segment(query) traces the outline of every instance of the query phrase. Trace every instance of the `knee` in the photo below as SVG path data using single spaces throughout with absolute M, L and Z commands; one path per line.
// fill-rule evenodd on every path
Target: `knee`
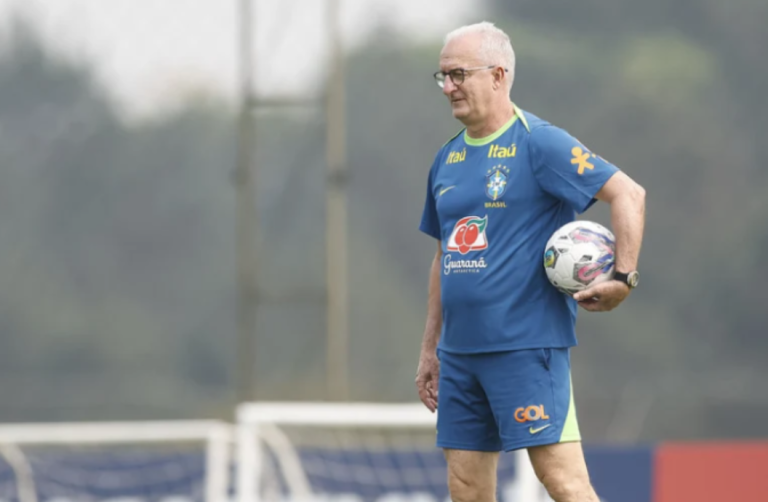
M 448 485 L 450 496 L 452 502 L 494 502 L 495 499 L 492 487 L 486 486 L 476 480 L 464 479 L 456 475 L 450 475 L 448 481 Z
M 571 473 L 567 473 L 563 470 L 555 470 L 544 475 L 539 479 L 546 489 L 550 497 L 557 502 L 566 502 L 588 500 L 592 500 L 591 495 L 593 492 L 589 478 L 585 475 L 577 475 L 575 476 Z

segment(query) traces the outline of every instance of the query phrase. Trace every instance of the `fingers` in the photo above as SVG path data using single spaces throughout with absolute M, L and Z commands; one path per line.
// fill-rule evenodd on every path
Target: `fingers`
M 593 287 L 576 293 L 573 296 L 574 299 L 580 302 L 584 301 L 588 301 L 599 300 L 602 296 L 599 290 Z
M 438 397 L 439 363 L 437 358 L 421 358 L 417 372 L 416 383 L 419 397 L 423 404 L 433 413 L 437 410 Z
M 437 399 L 429 390 L 425 389 L 419 389 L 419 397 L 422 402 L 430 411 L 430 412 L 434 413 L 437 407 Z
M 417 383 L 418 394 L 421 401 L 433 414 L 437 407 L 437 380 L 432 378 L 431 375 L 424 378 L 417 378 L 416 385 Z
M 595 312 L 602 311 L 601 305 L 599 302 L 592 300 L 588 300 L 584 301 L 581 301 L 577 304 L 584 309 L 591 312 Z
M 609 282 L 599 284 L 580 292 L 574 294 L 573 298 L 579 302 L 579 306 L 591 312 L 603 312 L 610 311 L 617 307 L 627 296 L 629 292 L 627 287 L 618 282 Z
M 583 301 L 578 302 L 579 306 L 590 312 L 605 312 L 613 310 L 618 304 L 618 303 L 610 299 L 590 299 Z

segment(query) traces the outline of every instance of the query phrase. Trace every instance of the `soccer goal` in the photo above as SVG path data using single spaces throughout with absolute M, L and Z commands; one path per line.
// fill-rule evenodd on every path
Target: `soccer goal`
M 216 421 L 149 421 L 141 422 L 18 424 L 0 426 L 0 500 L 24 502 L 93 502 L 119 499 L 124 502 L 225 502 L 230 500 L 230 476 L 233 439 L 232 426 Z
M 239 502 L 288 502 L 331 501 L 354 502 L 445 502 L 450 500 L 447 488 L 446 467 L 442 451 L 435 447 L 435 417 L 420 403 L 393 404 L 355 403 L 289 403 L 256 402 L 241 404 L 237 412 L 237 490 Z M 502 502 L 537 502 L 541 500 L 541 488 L 524 450 L 500 456 L 498 498 Z

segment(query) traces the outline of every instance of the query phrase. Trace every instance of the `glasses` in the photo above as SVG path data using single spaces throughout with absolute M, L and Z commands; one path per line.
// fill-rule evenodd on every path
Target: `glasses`
M 496 65 L 491 65 L 487 66 L 483 66 L 470 68 L 458 68 L 448 71 L 449 72 L 438 71 L 433 74 L 435 80 L 440 88 L 444 88 L 446 78 L 449 78 L 456 85 L 460 85 L 464 82 L 466 77 L 470 72 L 475 71 L 493 69 L 497 67 Z M 508 71 L 505 67 L 503 71 L 507 72 Z

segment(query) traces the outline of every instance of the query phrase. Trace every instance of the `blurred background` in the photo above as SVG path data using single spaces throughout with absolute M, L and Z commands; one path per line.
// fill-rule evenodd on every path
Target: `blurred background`
M 509 33 L 519 61 L 512 98 L 520 107 L 563 127 L 647 188 L 647 227 L 640 262 L 641 286 L 616 312 L 579 315 L 579 346 L 573 353 L 575 394 L 584 440 L 592 444 L 645 443 L 676 439 L 762 439 L 768 419 L 768 341 L 767 335 L 768 175 L 762 165 L 766 138 L 768 67 L 761 51 L 768 47 L 768 4 L 764 0 L 586 1 L 575 4 L 547 0 L 409 1 L 358 0 L 339 3 L 338 23 L 330 18 L 327 3 L 313 0 L 252 1 L 179 0 L 147 3 L 124 0 L 0 0 L 0 422 L 206 418 L 233 419 L 233 405 L 243 400 L 415 401 L 414 380 L 425 316 L 428 270 L 435 242 L 418 231 L 427 173 L 437 148 L 460 129 L 433 78 L 444 33 L 464 24 L 490 19 Z M 584 217 L 609 224 L 608 208 L 597 206 Z

